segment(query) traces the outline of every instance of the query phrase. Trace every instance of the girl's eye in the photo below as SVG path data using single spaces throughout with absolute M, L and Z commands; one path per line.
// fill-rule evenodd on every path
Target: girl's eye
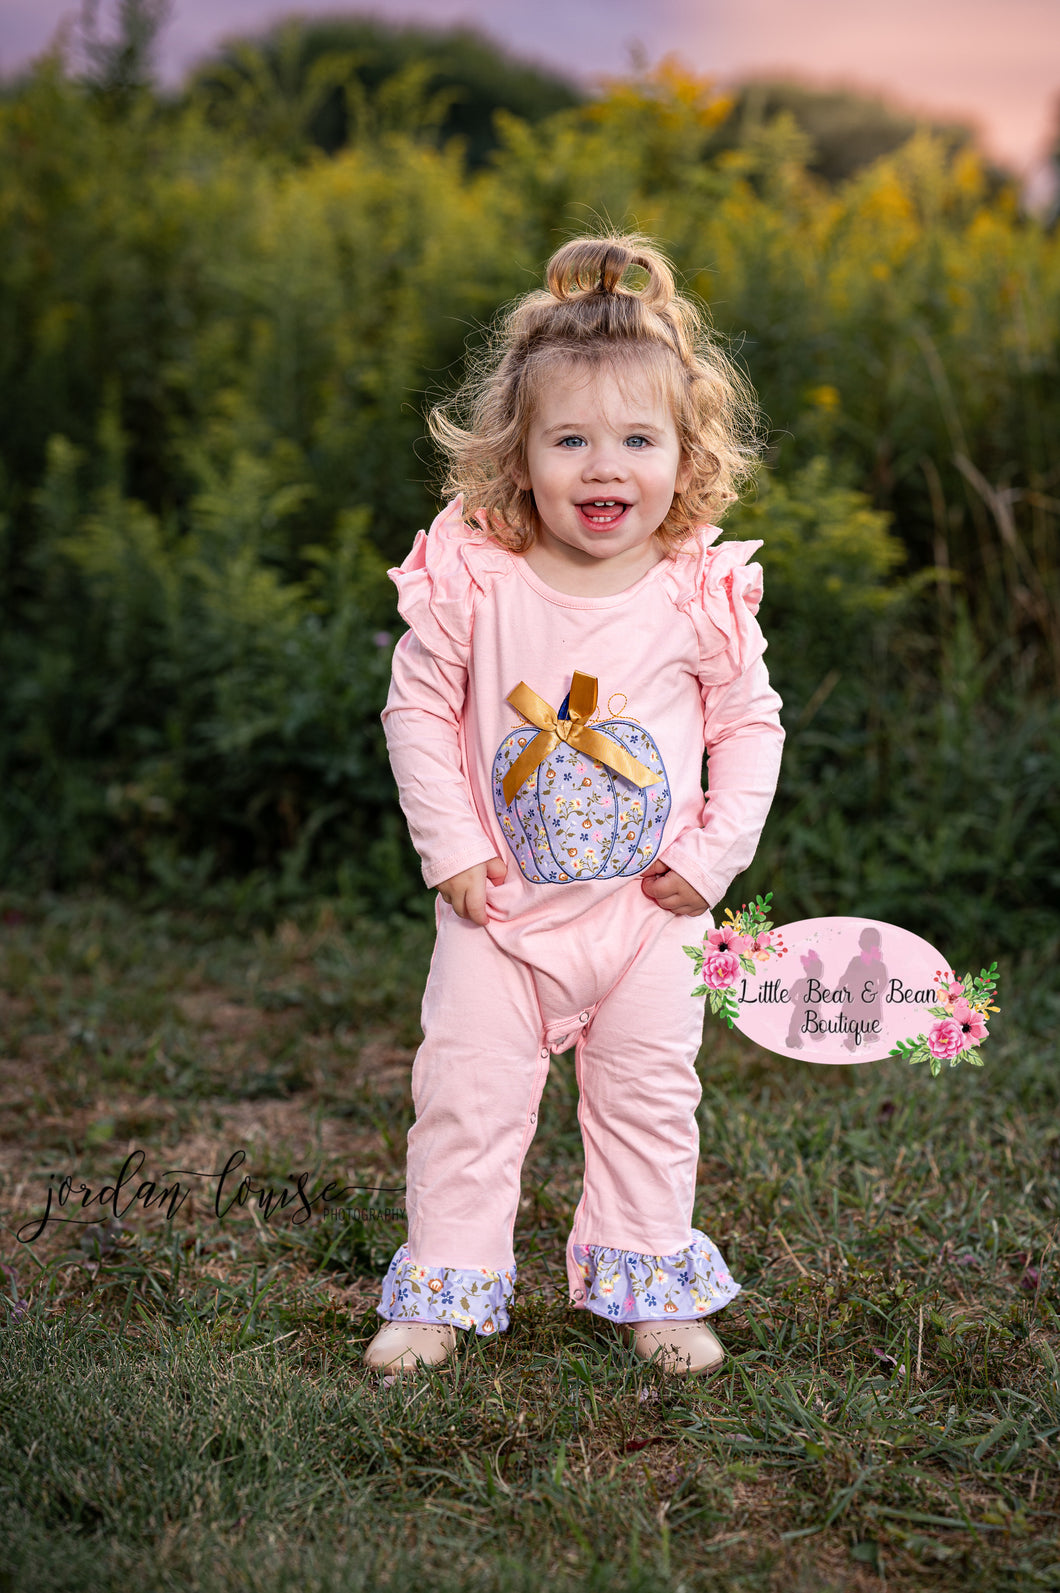
M 561 438 L 559 442 L 559 447 L 581 447 L 585 445 L 585 440 L 581 437 L 576 435 L 572 435 Z
M 635 448 L 641 448 L 649 446 L 649 440 L 640 434 L 634 434 L 626 439 L 626 445 Z

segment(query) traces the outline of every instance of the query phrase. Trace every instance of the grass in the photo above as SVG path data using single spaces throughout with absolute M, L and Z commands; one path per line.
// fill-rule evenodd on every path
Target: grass
M 1003 969 L 1003 1008 L 981 1072 L 929 1076 L 890 1063 L 835 1069 L 781 1061 L 712 1026 L 704 1052 L 699 1224 L 716 1238 L 745 1291 L 716 1321 L 731 1356 L 722 1375 L 705 1384 L 664 1381 L 621 1346 L 607 1325 L 566 1307 L 561 1248 L 579 1185 L 579 1150 L 570 1059 L 557 1061 L 526 1170 L 518 1243 L 520 1286 L 510 1334 L 491 1342 L 463 1335 L 457 1360 L 441 1372 L 384 1387 L 363 1372 L 359 1352 L 376 1325 L 377 1276 L 404 1233 L 388 1186 L 401 1185 L 418 1004 L 431 938 L 425 924 L 346 921 L 335 906 L 308 907 L 273 930 L 236 935 L 221 919 L 134 911 L 103 898 L 20 900 L 4 899 L 0 1171 L 5 1289 L 1 1325 L 0 1588 L 229 1590 L 491 1589 L 708 1590 L 1012 1589 L 1060 1587 L 1060 1130 L 1055 1007 L 1044 968 Z M 33 1243 L 18 1242 L 66 1173 L 98 1192 L 137 1148 L 145 1153 L 139 1181 L 182 1167 L 189 1196 L 170 1219 L 158 1208 L 87 1227 L 50 1223 Z M 256 1187 L 291 1192 L 300 1173 L 355 1186 L 345 1222 L 237 1203 L 218 1219 L 209 1177 L 239 1148 Z

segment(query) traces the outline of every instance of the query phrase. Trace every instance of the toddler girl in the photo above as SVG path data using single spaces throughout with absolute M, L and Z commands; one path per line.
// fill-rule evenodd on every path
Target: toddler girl
M 713 1242 L 691 1226 L 698 1163 L 696 1058 L 704 1019 L 682 943 L 712 924 L 707 912 L 751 859 L 774 792 L 783 737 L 756 619 L 762 572 L 746 561 L 760 543 L 721 543 L 711 522 L 732 500 L 753 456 L 741 439 L 750 408 L 737 375 L 709 340 L 658 251 L 635 236 L 572 240 L 550 260 L 546 290 L 528 294 L 508 315 L 493 353 L 470 393 L 466 426 L 436 410 L 431 427 L 450 455 L 454 499 L 392 575 L 408 631 L 396 647 L 385 724 L 393 770 L 427 885 L 437 888 L 437 939 L 422 1008 L 424 1038 L 413 1067 L 414 1124 L 408 1140 L 408 1238 L 388 1268 L 368 1365 L 389 1372 L 443 1361 L 455 1348 L 457 1327 L 487 1335 L 505 1330 L 516 1273 L 512 1245 L 523 1165 L 551 1056 L 574 1044 L 586 1173 L 566 1252 L 572 1302 L 625 1327 L 638 1352 L 679 1373 L 713 1371 L 724 1353 L 704 1321 L 739 1292 Z M 709 794 L 702 794 L 703 749 L 709 754 Z M 626 285 L 629 267 L 640 267 L 642 287 Z

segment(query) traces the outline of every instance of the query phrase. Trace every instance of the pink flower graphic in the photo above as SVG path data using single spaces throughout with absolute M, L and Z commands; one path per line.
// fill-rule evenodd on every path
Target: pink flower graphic
M 941 1059 L 951 1059 L 965 1048 L 965 1037 L 960 1023 L 950 1017 L 936 1022 L 927 1036 L 926 1041 L 929 1050 L 934 1057 Z
M 711 989 L 720 990 L 735 984 L 740 972 L 739 957 L 731 950 L 715 950 L 706 955 L 703 962 L 702 975 L 704 982 Z
M 769 947 L 772 943 L 772 935 L 768 932 L 763 932 L 758 934 L 754 941 L 754 949 L 757 951 L 762 951 Z
M 716 952 L 737 954 L 748 951 L 753 943 L 750 937 L 740 933 L 727 925 L 708 933 L 706 941 Z
M 964 1045 L 978 1045 L 989 1034 L 983 1016 L 964 999 L 960 999 L 954 1002 L 953 1013 L 953 1021 L 961 1027 Z

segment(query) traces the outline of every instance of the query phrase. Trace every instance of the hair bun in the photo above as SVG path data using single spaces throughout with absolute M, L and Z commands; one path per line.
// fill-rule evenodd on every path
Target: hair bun
M 547 269 L 547 286 L 554 299 L 564 302 L 577 295 L 592 293 L 604 295 L 638 297 L 648 306 L 657 310 L 665 308 L 674 298 L 674 279 L 665 258 L 647 240 L 635 234 L 575 238 L 559 249 L 550 260 Z M 640 290 L 624 286 L 623 279 L 630 267 L 638 267 L 646 273 L 647 281 Z

